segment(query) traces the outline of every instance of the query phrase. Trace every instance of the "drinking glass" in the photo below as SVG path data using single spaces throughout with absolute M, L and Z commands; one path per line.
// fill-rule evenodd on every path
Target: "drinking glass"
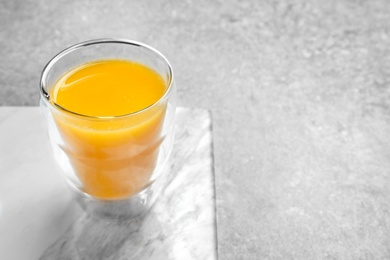
M 55 159 L 60 167 L 69 185 L 75 192 L 84 209 L 102 212 L 106 214 L 140 214 L 149 208 L 158 196 L 159 188 L 156 181 L 163 177 L 172 148 L 174 135 L 173 126 L 176 104 L 176 92 L 172 69 L 168 61 L 161 53 L 149 46 L 138 42 L 121 39 L 98 39 L 77 44 L 62 51 L 49 61 L 43 70 L 40 81 L 40 106 L 47 126 L 49 139 Z M 139 63 L 151 69 L 161 76 L 166 86 L 165 93 L 157 102 L 139 111 L 119 116 L 90 116 L 77 113 L 57 104 L 53 96 L 52 91 L 58 79 L 66 73 L 75 68 L 91 62 L 115 59 Z

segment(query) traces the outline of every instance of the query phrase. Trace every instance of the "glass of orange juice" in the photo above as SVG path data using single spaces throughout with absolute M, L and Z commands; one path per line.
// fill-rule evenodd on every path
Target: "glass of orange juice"
M 131 211 L 135 207 L 144 209 L 149 207 L 153 202 L 157 192 L 154 183 L 162 176 L 173 145 L 173 125 L 176 103 L 176 93 L 172 69 L 166 58 L 158 51 L 142 43 L 120 39 L 98 39 L 77 44 L 62 51 L 49 61 L 43 70 L 40 83 L 40 105 L 47 125 L 50 143 L 55 157 L 67 181 L 85 201 L 108 205 L 114 202 L 127 202 L 123 206 Z

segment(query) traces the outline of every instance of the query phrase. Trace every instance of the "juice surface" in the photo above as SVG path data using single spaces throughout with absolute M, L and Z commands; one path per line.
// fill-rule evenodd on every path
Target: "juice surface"
M 64 108 L 76 113 L 91 116 L 118 116 L 127 114 L 141 110 L 151 105 L 160 99 L 163 95 L 166 89 L 163 79 L 155 72 L 149 68 L 140 64 L 122 60 L 104 60 L 85 64 L 70 71 L 61 78 L 57 83 L 54 89 L 54 102 Z
M 85 192 L 93 196 L 104 199 L 118 199 L 128 197 L 141 190 L 148 185 L 155 167 L 162 138 L 160 134 L 165 113 L 165 104 L 158 104 L 141 113 L 134 116 L 127 116 L 106 121 L 85 119 L 53 113 L 53 117 L 63 141 L 61 148 L 66 154 Z M 65 109 L 78 114 L 97 117 L 120 116 L 136 112 L 148 107 L 158 101 L 164 94 L 167 88 L 162 78 L 155 72 L 146 66 L 133 62 L 118 60 L 104 60 L 85 64 L 71 70 L 58 80 L 52 90 L 53 102 Z

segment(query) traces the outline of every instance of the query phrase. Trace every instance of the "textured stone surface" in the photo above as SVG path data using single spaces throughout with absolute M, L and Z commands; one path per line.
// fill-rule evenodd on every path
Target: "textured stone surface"
M 36 105 L 38 100 L 37 89 L 40 70 L 49 58 L 66 46 L 87 39 L 113 36 L 134 39 L 150 44 L 166 54 L 174 67 L 181 105 L 210 108 L 213 112 L 214 152 L 215 160 L 219 259 L 390 259 L 389 239 L 390 227 L 390 96 L 390 2 L 385 0 L 361 1 L 354 0 L 304 1 L 300 0 L 286 1 L 148 1 L 92 1 L 0 1 L 0 105 Z

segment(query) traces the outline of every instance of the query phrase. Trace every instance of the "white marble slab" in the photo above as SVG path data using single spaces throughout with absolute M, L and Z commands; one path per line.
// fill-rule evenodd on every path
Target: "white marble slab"
M 0 259 L 16 260 L 53 259 L 208 259 L 216 259 L 216 241 L 214 189 L 212 158 L 211 118 L 207 110 L 179 108 L 176 119 L 176 138 L 172 161 L 166 179 L 167 184 L 163 192 L 149 213 L 141 217 L 129 219 L 109 219 L 84 213 L 75 201 L 51 155 L 43 122 L 38 107 L 0 107 Z

